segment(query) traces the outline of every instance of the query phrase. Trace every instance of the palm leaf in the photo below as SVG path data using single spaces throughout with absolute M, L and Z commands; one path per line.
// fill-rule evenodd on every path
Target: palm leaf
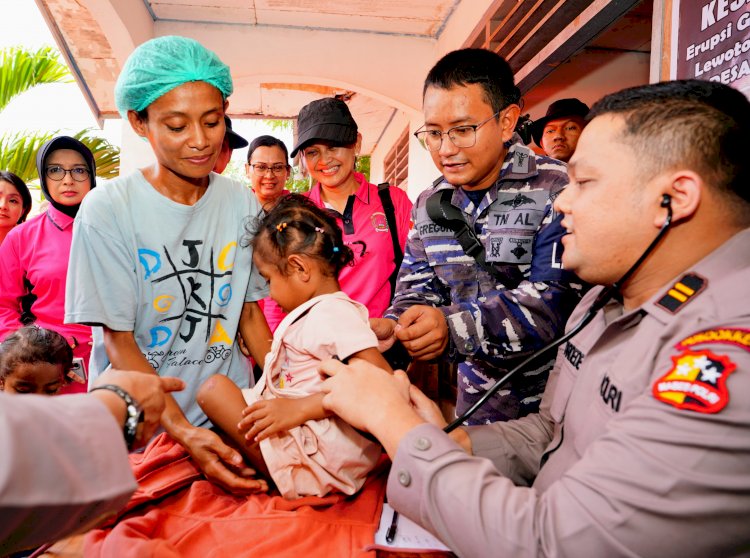
M 92 134 L 91 128 L 79 132 L 72 136 L 79 140 L 89 148 L 94 156 L 96 167 L 96 176 L 104 178 L 114 178 L 119 176 L 120 158 L 120 148 L 109 143 L 107 140 Z
M 4 109 L 10 102 L 15 97 L 39 84 L 52 83 L 65 83 L 73 81 L 67 66 L 61 61 L 58 51 L 46 45 L 33 52 L 22 47 L 10 47 L 0 50 L 0 112 Z
M 56 132 L 37 132 L 22 131 L 13 133 L 7 133 L 0 136 L 0 169 L 8 170 L 14 173 L 27 183 L 37 179 L 36 154 L 40 147 L 54 136 Z

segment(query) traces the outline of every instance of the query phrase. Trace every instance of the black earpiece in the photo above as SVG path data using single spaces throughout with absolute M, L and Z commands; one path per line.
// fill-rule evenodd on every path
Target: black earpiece
M 671 196 L 668 194 L 663 194 L 660 206 L 665 208 L 670 206 L 671 204 Z

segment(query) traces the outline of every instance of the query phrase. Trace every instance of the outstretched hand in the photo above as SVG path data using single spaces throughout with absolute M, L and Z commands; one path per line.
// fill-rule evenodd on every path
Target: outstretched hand
M 217 434 L 208 429 L 194 427 L 183 441 L 183 445 L 196 463 L 208 479 L 228 491 L 235 493 L 250 493 L 265 492 L 269 489 L 266 481 L 260 478 L 256 478 L 256 470 L 247 467 L 240 453 L 225 444 Z
M 178 378 L 168 377 L 161 377 L 136 371 L 109 369 L 97 378 L 92 387 L 102 386 L 109 384 L 117 385 L 128 393 L 140 406 L 143 411 L 143 420 L 137 431 L 133 447 L 139 447 L 146 444 L 159 426 L 162 413 L 165 407 L 165 394 L 170 392 L 183 390 L 185 386 L 184 382 Z M 90 394 L 101 400 L 110 410 L 118 422 L 123 422 L 121 416 L 124 412 L 124 403 L 116 394 L 99 390 Z

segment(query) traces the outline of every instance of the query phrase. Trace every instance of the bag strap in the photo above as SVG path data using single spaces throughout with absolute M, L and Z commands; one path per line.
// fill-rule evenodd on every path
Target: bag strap
M 397 276 L 404 256 L 399 240 L 395 214 L 395 208 L 393 204 L 389 189 L 389 182 L 378 183 L 378 192 L 384 211 L 391 236 L 393 247 L 395 268 L 389 279 L 391 286 L 391 300 L 395 293 Z
M 437 224 L 454 232 L 454 236 L 466 254 L 474 259 L 478 264 L 495 278 L 499 280 L 502 278 L 497 270 L 485 261 L 485 249 L 473 229 L 466 220 L 463 211 L 452 205 L 451 201 L 454 190 L 449 188 L 440 190 L 430 196 L 426 203 L 427 214 L 431 220 Z

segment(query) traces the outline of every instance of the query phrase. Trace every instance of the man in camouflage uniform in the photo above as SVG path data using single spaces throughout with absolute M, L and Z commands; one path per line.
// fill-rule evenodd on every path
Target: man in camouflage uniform
M 407 242 L 393 304 L 384 316 L 391 320 L 373 320 L 373 328 L 381 339 L 399 338 L 415 359 L 426 360 L 446 354 L 458 363 L 457 415 L 471 406 L 495 381 L 521 360 L 561 334 L 567 318 L 584 290 L 576 278 L 560 265 L 562 229 L 552 202 L 568 181 L 564 163 L 534 154 L 513 131 L 520 113 L 518 92 L 509 66 L 499 55 L 483 49 L 465 49 L 446 54 L 427 75 L 424 91 L 425 126 L 415 134 L 444 176 L 420 195 L 413 209 L 414 225 Z M 548 360 L 518 377 L 471 419 L 473 424 L 513 419 L 537 410 L 554 354 Z M 466 254 L 453 231 L 434 222 L 426 211 L 427 199 L 445 189 L 451 190 L 450 203 L 461 211 L 485 250 L 485 267 Z

